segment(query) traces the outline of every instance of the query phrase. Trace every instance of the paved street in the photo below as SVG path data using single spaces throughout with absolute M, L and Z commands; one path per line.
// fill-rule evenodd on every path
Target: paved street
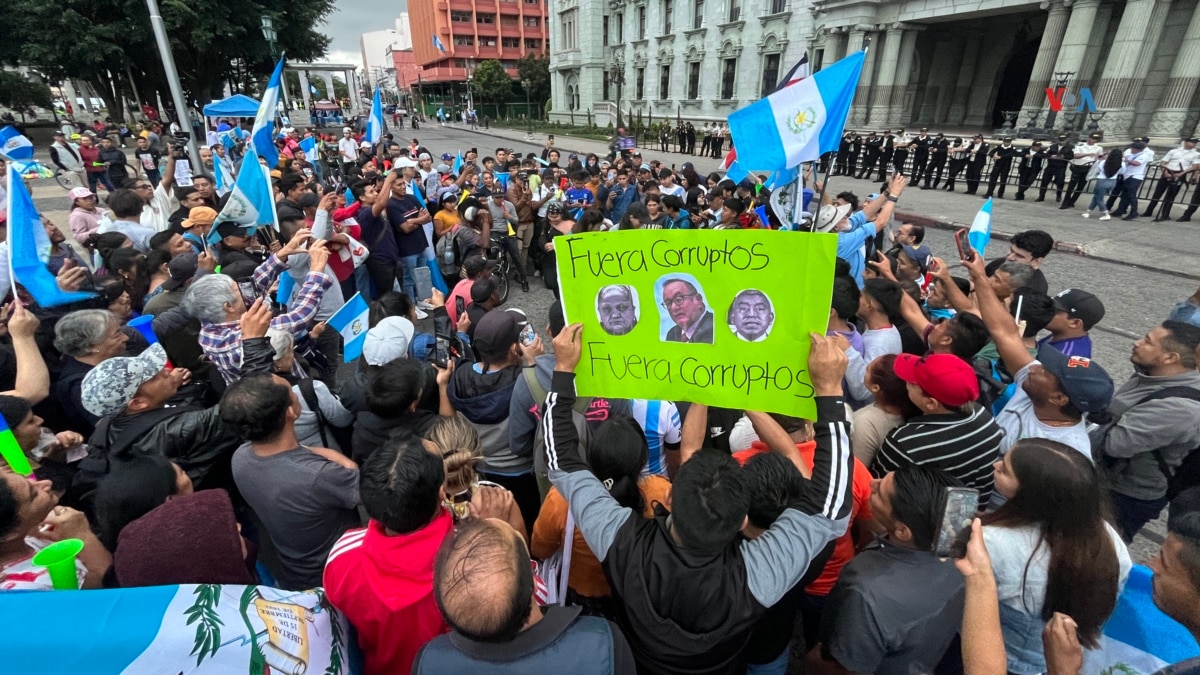
M 1082 225 L 1044 204 L 1003 202 L 996 207 L 996 230 L 1010 232 L 1039 226 L 1059 237 L 1088 234 L 1090 226 L 1103 239 L 1075 241 L 1095 250 L 1129 240 L 1128 257 L 1148 266 L 1161 267 L 1173 273 L 1143 269 L 1066 252 L 1052 252 L 1043 268 L 1052 292 L 1075 286 L 1093 292 L 1104 301 L 1107 312 L 1104 321 L 1093 330 L 1094 356 L 1120 384 L 1133 372 L 1128 359 L 1133 340 L 1163 320 L 1173 305 L 1195 292 L 1198 281 L 1178 275 L 1193 268 L 1200 273 L 1200 252 L 1187 252 L 1189 247 L 1200 247 L 1200 236 L 1166 236 L 1162 234 L 1193 226 L 1173 223 L 1157 229 L 1146 222 L 1130 228 L 1128 223 L 1087 221 L 1074 215 Z M 540 151 L 543 142 L 528 143 L 522 140 L 524 133 L 502 132 L 502 137 L 458 128 L 434 125 L 416 131 L 419 140 L 437 154 L 477 147 L 483 157 L 491 154 L 498 145 L 513 146 L 522 153 Z M 900 211 L 935 217 L 949 217 L 960 222 L 969 222 L 982 200 L 976 197 L 932 191 L 911 190 L 905 193 Z M 539 279 L 531 279 L 531 291 L 525 294 L 513 283 L 507 305 L 522 308 L 543 332 L 553 296 Z M 54 184 L 43 181 L 34 189 L 38 208 L 66 229 L 66 193 Z M 925 238 L 936 256 L 951 257 L 955 250 L 950 230 L 930 229 Z M 715 169 L 719 161 L 648 152 L 647 159 L 657 158 L 671 165 L 694 160 L 701 171 Z M 604 143 L 563 138 L 556 144 L 564 151 L 605 152 Z M 863 196 L 876 185 L 837 176 L 832 184 L 837 190 L 850 189 Z M 1133 548 L 1139 560 L 1156 553 L 1158 544 L 1141 537 Z M 1005 241 L 994 241 L 988 256 L 998 256 L 1007 250 Z M 1162 535 L 1162 521 L 1152 525 L 1151 530 Z M 413 132 L 406 129 L 403 138 L 410 138 Z M 1155 250 L 1157 259 L 1146 257 Z

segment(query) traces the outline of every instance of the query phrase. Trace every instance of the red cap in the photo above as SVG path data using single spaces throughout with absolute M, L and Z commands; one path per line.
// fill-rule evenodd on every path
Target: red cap
M 923 357 L 907 354 L 899 354 L 895 360 L 894 371 L 897 376 L 906 382 L 916 384 L 930 396 L 944 405 L 954 407 L 958 407 L 975 400 L 979 397 L 979 387 L 977 378 L 973 368 L 959 357 L 949 354 L 933 354 Z

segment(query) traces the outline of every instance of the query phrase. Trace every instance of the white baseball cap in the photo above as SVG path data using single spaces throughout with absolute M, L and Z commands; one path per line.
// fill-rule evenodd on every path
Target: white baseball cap
M 409 346 L 415 334 L 415 327 L 409 319 L 402 317 L 389 317 L 381 320 L 378 324 L 367 331 L 363 347 L 362 354 L 368 365 L 373 366 L 381 366 L 407 356 Z

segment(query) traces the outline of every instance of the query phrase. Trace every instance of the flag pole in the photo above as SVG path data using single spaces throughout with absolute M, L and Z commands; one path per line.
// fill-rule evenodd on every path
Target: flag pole
M 199 163 L 199 155 L 189 110 L 184 96 L 157 0 L 146 0 L 153 31 L 160 55 L 164 72 L 176 110 L 176 117 L 181 131 L 186 131 L 188 138 L 187 145 L 191 161 Z
M 833 158 L 826 167 L 825 178 L 821 183 L 819 195 L 815 198 L 814 217 L 812 223 L 812 227 L 814 231 L 816 226 L 821 206 L 825 197 L 833 167 L 835 167 L 840 150 L 835 152 Z M 871 39 L 870 34 L 864 36 L 863 48 L 862 51 L 869 56 L 869 50 Z M 839 133 L 839 137 L 845 135 L 845 123 Z M 819 157 L 816 169 L 819 173 Z M 848 124 L 848 115 L 846 122 Z

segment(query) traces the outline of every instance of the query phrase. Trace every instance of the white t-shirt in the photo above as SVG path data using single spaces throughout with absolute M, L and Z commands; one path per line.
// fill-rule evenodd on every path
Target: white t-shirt
M 0 591 L 18 590 L 27 591 L 45 591 L 54 590 L 48 571 L 45 567 L 32 565 L 32 558 L 45 547 L 49 546 L 52 542 L 32 537 L 26 537 L 24 541 L 31 548 L 28 552 L 29 557 L 0 565 Z M 81 588 L 88 573 L 86 566 L 77 557 L 75 561 L 76 575 Z
M 1063 443 L 1079 451 L 1091 461 L 1092 458 L 1090 441 L 1087 432 L 1087 424 L 1082 420 L 1077 424 L 1067 427 L 1050 426 L 1037 419 L 1033 407 L 1033 403 L 1023 388 L 1032 367 L 1042 365 L 1037 361 L 1033 361 L 1020 370 L 1015 377 L 1015 393 L 1002 410 L 994 417 L 996 422 L 1004 432 L 1000 446 L 1000 451 L 1003 455 L 1019 440 L 1025 438 L 1042 438 Z
M 866 330 L 862 334 L 864 348 L 863 355 L 864 360 L 869 364 L 878 357 L 889 354 L 900 354 L 903 349 L 902 340 L 897 328 L 890 325 L 884 328 Z
M 666 445 L 681 443 L 681 422 L 677 406 L 670 401 L 631 399 L 632 415 L 642 428 L 649 446 L 649 453 L 646 467 L 643 468 L 643 476 L 656 475 L 667 476 Z
M 358 155 L 358 143 L 351 138 L 347 138 L 343 137 L 338 143 L 339 154 L 343 162 L 356 162 Z
M 167 229 L 169 216 L 179 207 L 179 203 L 170 192 L 163 187 L 161 183 L 155 188 L 151 201 L 144 206 L 139 222 L 144 226 L 151 228 L 157 233 Z
M 664 195 L 672 195 L 684 199 L 686 195 L 686 190 L 680 185 L 676 184 L 669 187 L 660 185 L 660 193 Z

